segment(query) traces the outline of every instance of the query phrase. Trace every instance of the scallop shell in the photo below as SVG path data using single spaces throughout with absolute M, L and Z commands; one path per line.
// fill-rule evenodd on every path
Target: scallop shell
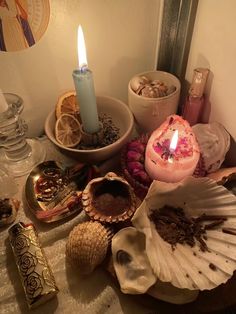
M 206 230 L 207 238 L 206 243 L 210 251 L 202 252 L 198 244 L 193 247 L 181 244 L 177 244 L 174 250 L 169 243 L 163 240 L 156 230 L 154 223 L 151 222 L 148 217 L 150 209 L 156 209 L 161 208 L 166 205 L 183 208 L 186 215 L 192 217 L 197 217 L 204 213 L 211 215 L 223 215 L 228 218 L 223 224 L 223 228 L 236 228 L 236 197 L 225 188 L 218 185 L 215 181 L 208 178 L 201 178 L 187 177 L 183 181 L 176 183 L 153 182 L 146 197 L 136 212 L 132 220 L 133 225 L 141 232 L 146 235 L 146 251 L 152 268 L 157 277 L 162 281 L 169 282 L 176 287 L 181 288 L 186 288 L 192 290 L 199 290 L 212 289 L 225 282 L 232 276 L 236 266 L 236 236 L 231 234 L 222 233 L 222 225 L 217 227 L 213 230 Z
M 217 181 L 217 183 L 222 185 L 225 187 L 232 193 L 236 196 L 236 167 L 231 167 L 233 168 L 224 168 L 220 169 L 217 171 L 208 175 L 208 177 L 209 177 Z
M 136 209 L 136 198 L 132 188 L 126 180 L 112 172 L 108 172 L 104 177 L 101 177 L 91 180 L 84 190 L 82 196 L 82 204 L 84 209 L 91 219 L 109 223 L 116 223 L 127 220 L 131 218 Z
M 233 180 L 236 180 L 236 167 L 232 167 L 230 168 L 222 168 L 208 175 L 208 177 L 216 181 L 217 181 L 218 185 L 219 184 L 225 185 L 224 184 Z
M 213 172 L 219 169 L 225 158 L 225 156 L 228 151 L 230 147 L 230 136 L 224 127 L 219 122 L 213 122 L 208 124 L 197 124 L 193 126 L 193 130 L 197 138 L 201 151 L 204 160 L 205 166 L 207 173 Z
M 113 238 L 112 241 L 113 265 L 123 293 L 127 293 L 134 294 L 147 293 L 158 299 L 175 304 L 185 304 L 194 301 L 198 295 L 198 291 L 193 291 L 186 289 L 180 289 L 173 286 L 169 283 L 164 283 L 157 279 L 152 270 L 145 249 L 145 235 L 133 227 L 129 227 L 120 230 Z
M 129 227 L 120 230 L 112 239 L 112 248 L 113 260 L 114 266 L 118 280 L 120 284 L 121 290 L 123 293 L 136 294 L 141 294 L 146 292 L 156 281 L 156 276 L 154 275 L 145 251 L 145 237 L 143 233 L 139 232 L 133 227 Z
M 106 256 L 107 252 L 113 233 L 111 229 L 103 226 L 98 222 L 94 222 L 90 221 L 88 222 L 84 222 L 76 226 L 71 232 L 69 236 L 68 241 L 66 245 L 66 254 L 71 261 L 78 266 L 80 273 L 84 274 L 88 274 L 92 272 L 103 261 Z
M 192 302 L 198 297 L 199 292 L 198 290 L 180 289 L 175 287 L 169 283 L 165 282 L 165 283 L 159 280 L 157 280 L 155 284 L 146 292 L 153 297 L 163 301 L 175 304 L 184 304 Z

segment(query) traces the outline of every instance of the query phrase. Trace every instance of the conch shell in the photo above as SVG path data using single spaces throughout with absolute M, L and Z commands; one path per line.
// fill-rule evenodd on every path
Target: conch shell
M 213 122 L 208 124 L 197 124 L 193 126 L 193 130 L 197 138 L 200 148 L 203 159 L 204 159 L 205 169 L 207 173 L 211 173 L 219 169 L 223 162 L 225 158 L 225 156 L 228 151 L 230 147 L 230 135 L 223 126 L 223 125 L 217 122 Z

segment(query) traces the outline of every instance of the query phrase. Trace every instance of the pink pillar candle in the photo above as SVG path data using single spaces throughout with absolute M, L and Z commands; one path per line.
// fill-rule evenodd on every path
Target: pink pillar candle
M 145 168 L 150 177 L 153 179 L 165 182 L 176 182 L 181 181 L 184 177 L 192 175 L 197 165 L 200 156 L 200 152 L 198 144 L 194 134 L 188 122 L 178 115 L 170 115 L 162 125 L 151 134 L 146 147 L 145 160 Z

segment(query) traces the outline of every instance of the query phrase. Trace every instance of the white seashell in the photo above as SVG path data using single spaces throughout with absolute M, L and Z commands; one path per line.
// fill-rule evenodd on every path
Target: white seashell
M 206 230 L 207 239 L 206 243 L 211 252 L 201 251 L 197 242 L 193 248 L 187 245 L 177 244 L 174 251 L 170 244 L 163 240 L 156 230 L 154 223 L 150 221 L 149 217 L 150 209 L 158 209 L 166 205 L 183 208 L 186 215 L 192 217 L 197 217 L 204 213 L 208 215 L 224 215 L 227 219 L 223 224 L 223 228 L 236 228 L 236 197 L 225 188 L 218 185 L 215 181 L 208 178 L 200 178 L 188 177 L 180 182 L 176 183 L 153 182 L 146 197 L 136 212 L 132 220 L 133 225 L 146 236 L 146 250 L 148 258 L 155 274 L 161 281 L 169 282 L 176 287 L 181 288 L 186 288 L 192 290 L 199 290 L 212 289 L 225 282 L 232 276 L 236 266 L 236 236 L 223 233 L 221 225 L 212 230 Z M 212 269 L 211 265 L 215 266 L 215 270 Z
M 137 92 L 140 88 L 141 87 L 148 83 L 149 83 L 149 79 L 147 77 L 143 76 L 137 76 L 135 77 L 131 80 L 130 85 L 133 91 L 137 93 Z
M 225 158 L 225 156 L 228 151 L 230 147 L 230 135 L 220 123 L 216 122 L 213 122 L 208 124 L 197 124 L 193 126 L 193 130 L 197 138 L 201 151 L 204 160 L 207 173 L 213 172 L 219 169 Z
M 146 86 L 142 89 L 140 94 L 145 97 L 154 98 L 160 97 L 159 96 L 159 91 L 157 91 L 150 85 L 144 85 Z
M 154 275 L 146 254 L 145 249 L 145 238 L 144 234 L 139 232 L 133 227 L 129 227 L 120 230 L 112 239 L 112 247 L 113 261 L 116 274 L 120 284 L 121 290 L 123 293 L 136 294 L 141 294 L 146 292 L 156 281 L 156 276 Z
M 165 283 L 159 280 L 157 280 L 157 282 L 146 292 L 150 295 L 160 300 L 171 303 L 176 304 L 184 304 L 192 302 L 196 299 L 199 293 L 199 291 L 198 290 L 180 289 L 175 287 L 169 283 L 165 282 Z

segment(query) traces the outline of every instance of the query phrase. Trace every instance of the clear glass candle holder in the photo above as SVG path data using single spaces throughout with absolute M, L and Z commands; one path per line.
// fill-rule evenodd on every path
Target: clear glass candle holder
M 0 198 L 10 198 L 14 196 L 18 191 L 18 188 L 16 183 L 13 179 L 12 176 L 9 175 L 6 168 L 1 164 L 0 165 Z
M 23 110 L 23 101 L 18 95 L 7 93 L 3 93 L 8 105 L 8 109 L 4 112 L 0 113 L 0 145 L 1 149 L 0 154 L 0 160 L 5 166 L 10 174 L 16 177 L 24 175 L 30 172 L 36 165 L 44 160 L 46 154 L 44 149 L 40 142 L 36 139 L 26 140 L 26 132 L 28 128 L 27 125 L 20 115 Z

